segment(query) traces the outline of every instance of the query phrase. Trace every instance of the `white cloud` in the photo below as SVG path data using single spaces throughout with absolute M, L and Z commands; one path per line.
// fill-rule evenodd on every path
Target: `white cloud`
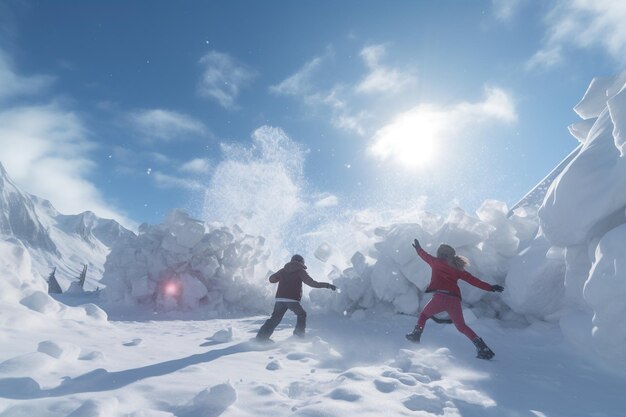
M 139 110 L 130 114 L 128 118 L 133 128 L 143 136 L 146 140 L 159 140 L 168 141 L 180 139 L 185 139 L 191 136 L 202 136 L 208 134 L 208 130 L 203 123 L 187 115 L 177 112 L 160 109 L 151 109 L 149 110 Z
M 210 168 L 210 162 L 206 159 L 196 158 L 185 163 L 180 167 L 180 171 L 189 173 L 194 174 L 204 174 L 208 173 Z
M 197 191 L 204 190 L 205 186 L 198 181 L 192 179 L 186 178 L 177 177 L 169 175 L 157 171 L 149 173 L 154 180 L 157 186 L 164 188 L 184 189 L 186 190 Z
M 283 95 L 300 96 L 308 93 L 312 89 L 311 80 L 312 75 L 316 69 L 320 67 L 325 57 L 315 57 L 295 73 L 276 85 L 270 86 L 270 91 L 276 94 Z
M 565 46 L 571 46 L 579 48 L 602 48 L 617 61 L 621 64 L 626 63 L 626 3 L 622 0 L 559 0 L 551 11 L 546 15 L 547 33 L 543 48 L 530 59 L 527 65 L 529 68 L 550 67 L 562 62 L 562 51 Z
M 249 84 L 255 78 L 256 73 L 238 62 L 228 54 L 215 51 L 211 51 L 201 58 L 199 62 L 203 67 L 203 72 L 198 87 L 198 93 L 202 96 L 216 100 L 221 106 L 227 109 L 237 109 L 236 100 L 242 88 Z
M 521 5 L 521 0 L 492 0 L 492 4 L 494 12 L 495 17 L 499 20 L 505 21 L 511 19 Z
M 16 73 L 13 68 L 9 57 L 0 49 L 0 101 L 13 97 L 26 94 L 31 94 L 40 93 L 42 89 L 47 88 L 54 81 L 54 77 L 41 75 L 28 77 L 21 76 Z
M 88 133 L 77 115 L 56 105 L 21 107 L 0 112 L 0 158 L 8 173 L 24 191 L 51 201 L 58 210 L 65 214 L 74 214 L 88 210 L 95 212 L 98 216 L 115 219 L 128 227 L 134 227 L 134 223 L 105 201 L 99 190 L 87 179 L 95 167 L 95 163 L 89 159 L 88 154 L 95 146 L 87 139 Z
M 368 94 L 375 93 L 393 93 L 398 92 L 407 87 L 416 83 L 416 77 L 412 71 L 403 71 L 383 65 L 380 62 L 386 53 L 386 46 L 378 44 L 365 47 L 360 54 L 370 71 L 363 80 L 358 83 L 355 88 L 355 92 Z
M 399 115 L 391 122 L 377 131 L 368 150 L 373 155 L 382 160 L 391 159 L 407 167 L 418 167 L 428 164 L 436 153 L 442 141 L 455 137 L 469 128 L 474 128 L 479 124 L 485 124 L 491 122 L 502 122 L 511 123 L 517 121 L 517 116 L 514 103 L 511 97 L 504 90 L 494 87 L 485 87 L 485 100 L 476 103 L 464 102 L 448 107 L 424 104 L 415 107 Z
M 339 202 L 339 200 L 337 196 L 332 194 L 326 193 L 324 193 L 318 197 L 318 199 L 314 204 L 315 207 L 320 208 L 326 208 L 331 207 L 338 206 Z

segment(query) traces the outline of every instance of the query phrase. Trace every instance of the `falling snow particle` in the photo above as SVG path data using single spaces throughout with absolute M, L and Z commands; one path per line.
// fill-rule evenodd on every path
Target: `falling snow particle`
M 351 168 L 351 164 L 345 164 L 345 166 L 348 170 L 349 169 Z
M 152 171 L 151 167 L 150 169 L 149 167 L 146 172 L 149 176 L 150 175 Z

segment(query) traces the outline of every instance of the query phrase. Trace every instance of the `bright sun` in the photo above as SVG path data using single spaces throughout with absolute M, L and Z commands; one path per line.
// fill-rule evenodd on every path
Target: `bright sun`
M 421 107 L 403 114 L 376 133 L 374 144 L 369 150 L 383 159 L 391 158 L 405 167 L 414 169 L 424 167 L 433 162 L 436 156 L 436 143 L 443 130 L 442 116 L 439 112 Z

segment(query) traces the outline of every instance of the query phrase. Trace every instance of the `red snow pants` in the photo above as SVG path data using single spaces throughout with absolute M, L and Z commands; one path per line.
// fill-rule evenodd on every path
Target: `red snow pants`
M 442 293 L 435 293 L 431 300 L 426 305 L 420 315 L 417 324 L 417 326 L 423 329 L 426 322 L 430 317 L 446 310 L 458 331 L 462 333 L 472 341 L 478 337 L 476 333 L 465 323 L 462 311 L 461 302 L 460 298 L 455 296 Z

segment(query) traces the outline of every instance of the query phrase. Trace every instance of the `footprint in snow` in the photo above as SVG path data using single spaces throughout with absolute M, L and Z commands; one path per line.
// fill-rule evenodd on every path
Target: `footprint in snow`
M 125 346 L 136 346 L 142 343 L 142 339 L 140 338 L 135 338 L 128 342 L 122 344 Z

